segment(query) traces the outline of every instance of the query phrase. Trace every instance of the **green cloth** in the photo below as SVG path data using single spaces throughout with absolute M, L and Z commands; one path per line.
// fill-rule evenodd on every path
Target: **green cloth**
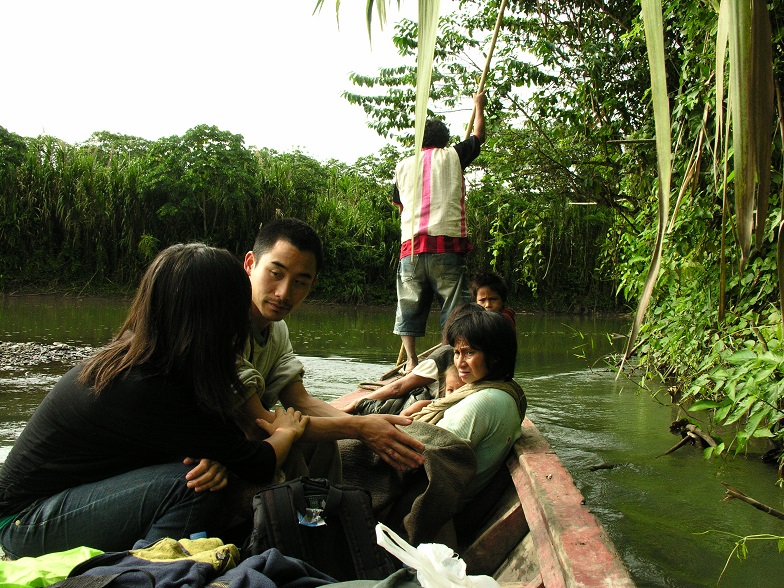
M 75 566 L 103 552 L 89 547 L 77 547 L 66 551 L 52 553 L 36 557 L 25 557 L 17 560 L 0 562 L 0 586 L 12 588 L 45 587 L 65 579 Z
M 17 514 L 11 515 L 0 519 L 0 530 L 4 529 L 7 526 L 18 516 L 18 512 Z
M 246 401 L 255 393 L 260 397 L 263 405 L 269 410 L 273 410 L 283 389 L 293 381 L 302 381 L 304 370 L 302 363 L 295 357 L 290 340 L 288 328 L 283 320 L 271 323 L 263 334 L 252 325 L 252 333 L 247 342 L 243 354 L 238 360 L 238 374 L 245 390 L 245 396 L 237 399 L 238 405 Z

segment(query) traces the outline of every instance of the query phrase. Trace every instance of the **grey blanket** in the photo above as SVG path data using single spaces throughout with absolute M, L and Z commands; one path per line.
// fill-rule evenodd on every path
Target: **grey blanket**
M 343 469 L 343 483 L 364 488 L 371 493 L 374 511 L 377 517 L 413 545 L 432 542 L 441 527 L 453 517 L 457 510 L 466 487 L 476 472 L 476 459 L 468 443 L 450 432 L 434 425 L 417 421 L 400 429 L 425 444 L 425 465 L 416 471 L 401 473 L 391 468 L 359 441 L 351 440 L 338 441 Z

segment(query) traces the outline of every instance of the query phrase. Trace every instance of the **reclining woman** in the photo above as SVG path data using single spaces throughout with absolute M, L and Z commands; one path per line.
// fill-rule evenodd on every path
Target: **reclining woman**
M 197 243 L 168 247 L 157 256 L 144 274 L 128 315 L 116 338 L 84 363 L 73 368 L 59 380 L 29 420 L 0 471 L 0 543 L 7 556 L 16 558 L 86 546 L 106 551 L 129 550 L 137 540 L 179 539 L 201 531 L 217 536 L 230 513 L 238 513 L 243 506 L 231 490 L 270 482 L 294 441 L 301 436 L 309 419 L 290 409 L 256 422 L 269 436 L 263 441 L 248 441 L 235 423 L 235 394 L 242 390 L 236 371 L 236 358 L 248 336 L 251 287 L 241 262 L 227 251 Z
M 521 436 L 521 425 L 528 404 L 522 388 L 513 380 L 517 353 L 516 332 L 510 322 L 500 314 L 485 311 L 477 304 L 467 304 L 455 310 L 455 316 L 446 327 L 446 339 L 454 352 L 454 366 L 461 381 L 465 384 L 442 398 L 411 407 L 420 409 L 411 415 L 414 421 L 430 423 L 452 432 L 469 443 L 476 457 L 477 464 L 476 471 L 463 496 L 463 504 L 481 490 L 501 465 L 512 445 Z
M 398 477 L 355 445 L 342 443 L 344 483 L 366 486 L 371 491 L 375 511 L 392 528 L 403 533 L 412 544 L 433 541 L 444 524 L 487 484 L 501 466 L 513 443 L 519 438 L 527 404 L 524 392 L 513 379 L 517 352 L 516 333 L 511 323 L 500 314 L 488 312 L 476 304 L 467 304 L 456 309 L 447 322 L 445 336 L 454 351 L 454 365 L 460 378 L 465 384 L 443 398 L 432 401 L 412 415 L 414 422 L 405 430 L 426 445 L 424 469 Z

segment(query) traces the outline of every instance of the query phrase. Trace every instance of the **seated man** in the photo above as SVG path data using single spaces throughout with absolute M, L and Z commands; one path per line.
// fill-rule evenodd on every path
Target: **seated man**
M 308 393 L 303 384 L 303 365 L 294 355 L 287 327 L 283 319 L 299 307 L 316 281 L 323 257 L 320 238 L 309 225 L 296 219 L 284 218 L 264 224 L 260 229 L 252 251 L 246 253 L 244 265 L 251 282 L 252 298 L 250 313 L 252 331 L 239 365 L 239 372 L 246 391 L 241 412 L 245 418 L 239 423 L 247 437 L 259 436 L 260 431 L 254 420 L 258 418 L 270 419 L 270 412 L 278 401 L 285 407 L 292 407 L 311 417 L 308 432 L 301 438 L 306 441 L 334 441 L 340 439 L 359 439 L 397 471 L 420 467 L 424 460 L 422 443 L 412 438 L 395 425 L 410 425 L 410 418 L 393 415 L 350 416 Z

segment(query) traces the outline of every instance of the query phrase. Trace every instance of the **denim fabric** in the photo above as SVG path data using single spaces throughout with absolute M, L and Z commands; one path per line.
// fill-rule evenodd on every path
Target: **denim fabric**
M 440 328 L 441 330 L 453 308 L 471 300 L 466 272 L 465 254 L 451 253 L 424 253 L 403 258 L 399 261 L 397 277 L 397 289 L 398 303 L 395 324 L 393 332 L 398 335 L 421 337 L 425 335 L 427 319 L 434 296 L 441 307 Z
M 29 556 L 35 557 L 49 552 L 62 551 L 79 546 L 87 546 L 106 551 L 120 551 L 130 549 L 136 541 L 142 539 L 152 542 L 165 537 L 180 539 L 195 532 L 211 530 L 210 522 L 223 504 L 223 492 L 196 492 L 186 487 L 185 474 L 194 467 L 180 463 L 171 463 L 142 468 L 104 480 L 71 488 L 53 496 L 39 501 L 22 513 L 0 532 L 0 542 L 6 554 L 14 558 Z

